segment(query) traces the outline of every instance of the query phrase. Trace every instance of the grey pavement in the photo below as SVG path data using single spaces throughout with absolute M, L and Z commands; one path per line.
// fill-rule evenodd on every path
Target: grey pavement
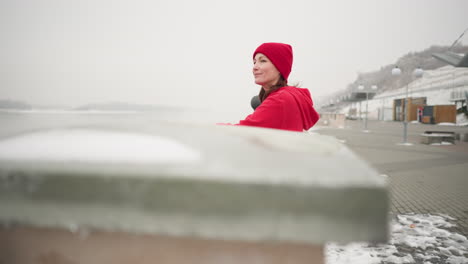
M 368 121 L 368 132 L 364 132 L 364 125 L 363 121 L 346 120 L 344 128 L 319 127 L 315 132 L 326 135 L 331 135 L 343 141 L 349 148 L 388 178 L 391 196 L 391 214 L 404 214 L 409 213 L 428 214 L 442 214 L 452 216 L 456 225 L 453 230 L 468 236 L 468 142 L 455 141 L 455 145 L 426 145 L 420 143 L 420 134 L 426 131 L 452 131 L 458 133 L 468 133 L 468 127 L 431 125 L 409 123 L 408 128 L 408 142 L 414 145 L 399 145 L 403 140 L 403 126 L 402 122 L 384 121 Z

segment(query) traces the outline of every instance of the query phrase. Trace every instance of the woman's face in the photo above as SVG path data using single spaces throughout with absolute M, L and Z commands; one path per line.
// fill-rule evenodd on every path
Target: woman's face
M 254 58 L 253 63 L 254 63 L 253 68 L 253 72 L 256 84 L 260 85 L 267 90 L 278 82 L 280 78 L 280 74 L 274 65 L 265 55 L 261 53 L 257 53 Z

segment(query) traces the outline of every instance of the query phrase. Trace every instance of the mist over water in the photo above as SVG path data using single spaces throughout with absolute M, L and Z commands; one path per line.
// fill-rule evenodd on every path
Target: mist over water
M 456 0 L 376 1 L 369 0 L 347 1 L 330 0 L 324 1 L 293 0 L 288 2 L 268 1 L 233 1 L 226 3 L 212 0 L 190 1 L 133 1 L 119 0 L 87 1 L 51 0 L 45 1 L 20 0 L 0 2 L 0 58 L 0 99 L 18 100 L 37 105 L 63 105 L 73 107 L 85 104 L 113 101 L 183 107 L 202 107 L 216 111 L 244 111 L 241 118 L 251 111 L 248 103 L 253 95 L 258 94 L 259 88 L 252 80 L 252 52 L 263 42 L 284 42 L 293 45 L 294 61 L 290 81 L 310 90 L 314 101 L 342 89 L 355 80 L 359 72 L 378 70 L 381 66 L 393 63 L 400 57 L 409 52 L 425 50 L 432 45 L 450 45 L 468 25 L 468 2 Z M 466 43 L 466 37 L 460 40 Z

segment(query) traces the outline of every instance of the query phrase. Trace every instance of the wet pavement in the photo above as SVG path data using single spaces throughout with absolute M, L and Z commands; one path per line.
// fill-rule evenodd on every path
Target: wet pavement
M 421 135 L 425 131 L 452 131 L 456 133 L 468 133 L 468 127 L 432 125 L 409 123 L 408 128 L 408 142 L 413 145 L 401 145 L 403 138 L 403 126 L 402 122 L 382 121 L 368 121 L 367 133 L 364 129 L 364 121 L 346 120 L 344 128 L 318 127 L 313 131 L 325 135 L 335 136 L 382 174 L 382 177 L 388 177 L 391 196 L 391 214 L 395 215 L 412 213 L 421 214 L 443 214 L 454 218 L 454 230 L 466 236 L 468 235 L 468 142 L 456 140 L 454 145 L 428 145 L 420 143 Z

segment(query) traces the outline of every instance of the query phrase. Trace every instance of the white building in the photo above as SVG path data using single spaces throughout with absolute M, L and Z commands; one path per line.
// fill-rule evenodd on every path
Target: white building
M 457 108 L 461 107 L 461 103 L 466 102 L 466 94 L 468 94 L 468 68 L 459 68 L 451 66 L 445 66 L 437 69 L 425 71 L 421 77 L 408 84 L 408 97 L 426 97 L 426 101 L 427 105 L 441 105 L 458 104 Z M 401 99 L 406 97 L 406 86 L 397 89 L 377 94 L 374 98 L 368 101 L 368 119 L 392 120 L 393 102 L 396 99 Z M 361 112 L 364 117 L 366 106 L 366 101 L 364 101 L 353 103 L 340 110 L 340 113 L 348 114 L 350 108 L 357 108 L 357 113 Z

